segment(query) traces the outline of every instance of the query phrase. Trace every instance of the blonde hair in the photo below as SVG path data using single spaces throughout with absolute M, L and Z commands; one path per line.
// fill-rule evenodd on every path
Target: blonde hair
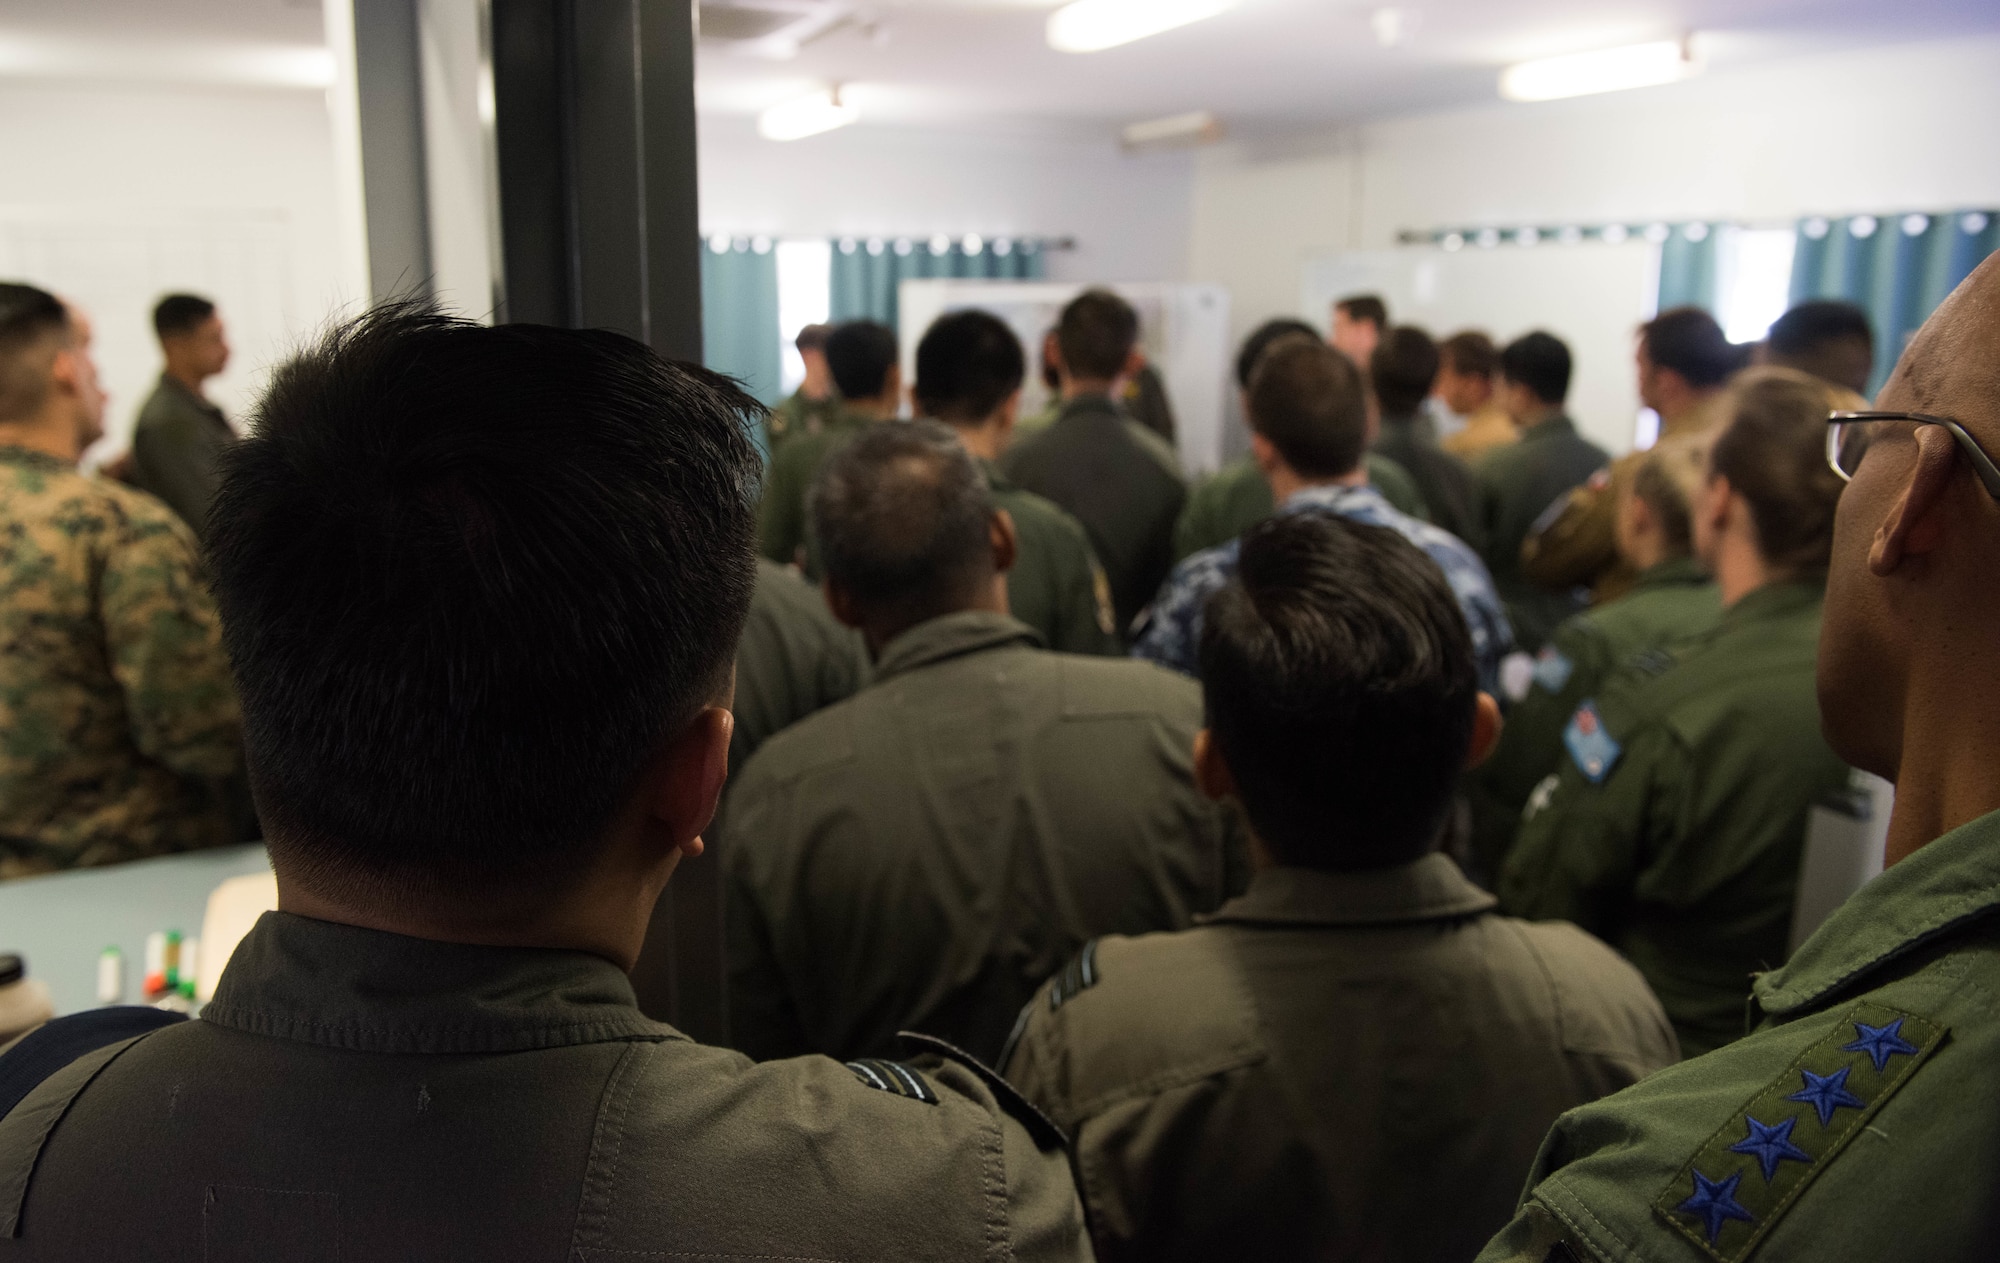
M 1844 484 L 1825 459 L 1828 413 L 1851 406 L 1852 393 L 1792 368 L 1762 367 L 1741 374 L 1730 386 L 1724 407 L 1725 425 L 1714 441 L 1709 464 L 1712 474 L 1725 477 L 1750 506 L 1760 553 L 1771 566 L 1798 572 L 1826 569 L 1830 558 L 1834 512 Z

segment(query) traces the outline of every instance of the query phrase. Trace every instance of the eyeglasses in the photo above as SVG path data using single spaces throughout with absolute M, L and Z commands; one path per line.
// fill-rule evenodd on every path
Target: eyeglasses
M 1836 411 L 1829 415 L 1828 451 L 1829 463 L 1843 481 L 1851 481 L 1858 470 L 1863 457 L 1880 432 L 1876 423 L 1893 422 L 1940 426 L 1950 433 L 1970 463 L 1977 478 L 1992 497 L 2000 501 L 2000 468 L 1961 424 L 1948 418 L 1921 413 L 1869 411 Z

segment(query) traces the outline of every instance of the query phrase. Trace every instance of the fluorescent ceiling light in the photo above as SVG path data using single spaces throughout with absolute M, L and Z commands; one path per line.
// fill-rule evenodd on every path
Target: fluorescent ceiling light
M 1051 15 L 1046 27 L 1048 45 L 1059 51 L 1077 53 L 1098 51 L 1132 42 L 1221 14 L 1235 7 L 1239 0 L 1075 0 Z
M 1121 144 L 1129 150 L 1163 147 L 1203 145 L 1221 140 L 1225 132 L 1220 121 L 1209 111 L 1197 111 L 1142 122 L 1125 127 L 1121 132 Z
M 1700 73 L 1688 40 L 1668 40 L 1527 61 L 1508 67 L 1500 76 L 1500 96 L 1513 101 L 1540 101 L 1672 83 Z
M 856 122 L 860 117 L 858 108 L 843 102 L 840 89 L 836 88 L 793 99 L 769 108 L 760 115 L 758 129 L 763 138 L 775 141 L 791 141 L 827 132 Z

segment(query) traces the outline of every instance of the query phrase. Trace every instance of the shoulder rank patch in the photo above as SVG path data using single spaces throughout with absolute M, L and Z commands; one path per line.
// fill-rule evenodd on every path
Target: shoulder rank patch
M 1543 648 L 1536 660 L 1534 671 L 1534 683 L 1549 693 L 1560 693 L 1570 680 L 1574 670 L 1574 663 L 1551 645 Z
M 1056 977 L 1050 989 L 1049 1002 L 1051 1011 L 1059 1009 L 1064 1003 L 1096 984 L 1098 977 L 1096 966 L 1097 939 L 1087 943 Z
M 845 1063 L 862 1083 L 872 1088 L 934 1105 L 940 1103 L 937 1094 L 919 1073 L 900 1063 L 877 1059 L 864 1059 Z
M 1664 674 L 1675 665 L 1675 659 L 1673 654 L 1662 648 L 1655 647 L 1637 653 L 1631 660 L 1630 666 L 1638 672 L 1655 677 Z
M 1608 777 L 1622 754 L 1622 746 L 1606 732 L 1594 701 L 1588 700 L 1580 704 L 1564 734 L 1565 746 L 1579 769 L 1592 784 L 1601 784 Z
M 1914 1014 L 1864 1002 L 1847 1011 L 1832 1028 L 1715 1134 L 1655 1200 L 1654 1210 L 1720 1263 L 1741 1263 L 1818 1174 L 1943 1041 L 1947 1029 Z

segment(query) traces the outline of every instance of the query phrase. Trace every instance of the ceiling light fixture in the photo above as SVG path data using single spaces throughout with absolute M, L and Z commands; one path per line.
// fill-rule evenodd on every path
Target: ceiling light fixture
M 1541 101 L 1673 83 L 1700 73 L 1701 63 L 1694 57 L 1691 38 L 1638 44 L 1521 62 L 1504 69 L 1499 84 L 1500 96 L 1511 101 Z
M 842 99 L 842 90 L 836 87 L 783 102 L 767 109 L 759 116 L 758 129 L 761 136 L 771 141 L 792 141 L 827 132 L 857 122 L 860 116 L 859 110 Z
M 1094 52 L 1122 45 L 1218 15 L 1237 6 L 1238 0 L 1074 0 L 1048 17 L 1046 32 L 1048 45 L 1058 51 L 1074 53 Z
M 1148 149 L 1196 146 L 1217 142 L 1224 137 L 1224 129 L 1219 119 L 1209 111 L 1197 111 L 1137 123 L 1123 128 L 1120 135 L 1122 145 L 1128 152 Z

